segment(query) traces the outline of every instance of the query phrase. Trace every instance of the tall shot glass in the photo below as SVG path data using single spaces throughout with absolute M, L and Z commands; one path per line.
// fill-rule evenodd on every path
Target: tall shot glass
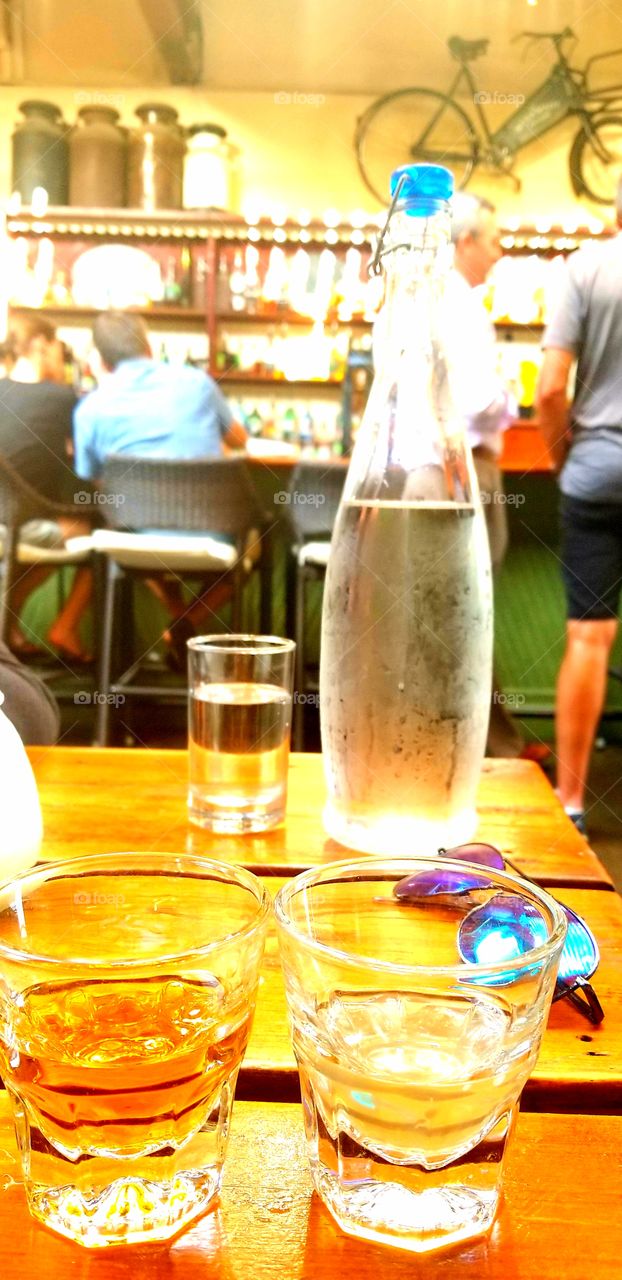
M 31 1213 L 50 1228 L 88 1247 L 165 1240 L 206 1209 L 219 1188 L 236 1079 L 250 1032 L 271 901 L 259 881 L 249 872 L 192 856 L 143 853 L 93 856 L 31 870 L 0 888 L 0 1069 L 12 1106 L 26 1192 Z
M 236 635 L 210 635 L 189 640 L 189 815 L 192 822 L 216 832 L 234 834 L 265 831 L 277 825 L 285 815 L 292 710 L 294 641 L 270 636 Z
M 441 858 L 391 860 L 366 858 L 316 868 L 290 881 L 277 893 L 275 909 L 294 1047 L 299 1069 L 308 1153 L 314 1186 L 339 1225 L 349 1234 L 422 1252 L 480 1235 L 491 1227 L 499 1203 L 504 1157 L 522 1089 L 534 1067 L 553 992 L 566 927 L 563 909 L 543 891 L 505 872 L 469 866 L 470 891 L 455 893 L 447 878 L 456 867 L 464 881 L 465 864 Z M 461 963 L 458 930 L 474 909 L 498 900 L 501 893 L 513 912 L 509 929 L 483 928 L 478 937 L 479 963 Z M 418 873 L 441 881 L 439 892 L 403 903 L 392 892 L 404 877 Z M 535 926 L 539 941 L 525 944 L 525 930 Z

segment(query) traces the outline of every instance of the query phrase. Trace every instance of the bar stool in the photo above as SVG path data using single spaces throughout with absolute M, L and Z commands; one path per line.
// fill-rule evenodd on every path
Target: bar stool
M 47 547 L 25 541 L 22 535 L 23 527 L 30 521 L 38 519 L 56 521 L 60 518 L 84 518 L 87 508 L 53 502 L 31 487 L 4 457 L 0 456 L 0 525 L 4 527 L 0 533 L 0 571 L 2 588 L 0 594 L 0 641 L 7 643 L 12 614 L 11 597 L 22 568 L 28 566 L 72 567 L 85 563 L 92 554 L 92 535 L 68 538 L 62 547 Z
M 133 658 L 128 668 L 127 655 L 133 648 L 132 587 L 135 579 L 165 576 L 183 579 L 200 576 L 209 586 L 224 581 L 232 586 L 232 629 L 243 629 L 244 586 L 255 571 L 260 577 L 260 624 L 262 631 L 270 631 L 271 607 L 271 522 L 261 509 L 244 458 L 172 460 L 115 455 L 106 458 L 101 485 L 101 509 L 105 511 L 108 527 L 95 532 L 93 540 L 98 565 L 96 603 L 101 625 L 95 743 L 107 746 L 110 729 L 110 708 L 115 695 L 143 700 L 186 701 L 186 685 L 140 683 L 141 659 Z M 119 627 L 121 593 L 125 596 Z
M 289 486 L 287 511 L 292 536 L 291 561 L 293 569 L 293 628 L 296 644 L 295 677 L 296 698 L 293 721 L 294 750 L 303 750 L 304 728 L 304 699 L 309 692 L 316 692 L 318 688 L 317 678 L 313 679 L 309 669 L 306 628 L 307 587 L 311 581 L 324 581 L 330 550 L 330 539 L 348 468 L 342 462 L 302 461 L 294 468 Z

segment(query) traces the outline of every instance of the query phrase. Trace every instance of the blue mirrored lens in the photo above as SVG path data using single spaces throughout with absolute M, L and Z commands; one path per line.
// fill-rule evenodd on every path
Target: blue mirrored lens
M 514 895 L 499 894 L 493 897 L 485 904 L 472 910 L 463 920 L 458 930 L 458 947 L 462 959 L 469 964 L 491 964 L 519 957 L 546 942 L 547 930 L 545 919 L 536 906 Z M 568 923 L 567 934 L 559 965 L 558 984 L 569 984 L 579 977 L 589 979 L 599 964 L 599 955 L 596 942 L 586 925 L 573 911 L 562 904 Z
M 590 978 L 595 971 L 599 962 L 599 955 L 597 943 L 585 924 L 570 908 L 563 906 L 568 922 L 567 934 L 559 966 L 558 977 L 559 981 L 568 981 L 577 977 Z
M 494 896 L 486 903 L 470 912 L 461 923 L 458 933 L 458 946 L 461 957 L 466 963 L 482 965 L 494 964 L 507 960 L 516 959 L 544 943 L 547 938 L 547 927 L 544 917 L 535 905 L 526 901 L 518 895 L 499 894 Z

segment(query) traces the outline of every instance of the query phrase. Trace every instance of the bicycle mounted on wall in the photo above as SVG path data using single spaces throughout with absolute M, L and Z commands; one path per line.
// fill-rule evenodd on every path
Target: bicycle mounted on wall
M 487 52 L 488 39 L 464 40 L 454 35 L 447 41 L 450 53 L 460 66 L 446 94 L 420 86 L 398 90 L 377 99 L 358 120 L 355 139 L 358 167 L 367 188 L 382 204 L 386 204 L 390 173 L 401 164 L 423 162 L 445 164 L 453 170 L 457 187 L 465 187 L 475 167 L 482 164 L 511 179 L 519 190 L 521 183 L 511 170 L 518 151 L 570 116 L 577 115 L 580 125 L 569 152 L 569 170 L 574 193 L 604 204 L 613 203 L 618 169 L 622 169 L 622 82 L 591 90 L 587 80 L 594 63 L 622 53 L 622 48 L 591 57 L 582 69 L 571 67 L 563 45 L 577 38 L 569 27 L 558 33 L 522 32 L 513 39 L 551 40 L 557 59 L 545 81 L 527 97 L 500 127 L 491 132 L 483 105 L 489 95 L 480 92 L 469 64 Z M 468 90 L 477 118 L 476 124 L 454 97 L 460 88 Z

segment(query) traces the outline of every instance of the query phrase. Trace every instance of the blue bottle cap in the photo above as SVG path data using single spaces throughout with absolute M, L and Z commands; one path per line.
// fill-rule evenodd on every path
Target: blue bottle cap
M 397 205 L 410 215 L 419 216 L 427 216 L 439 210 L 443 204 L 451 199 L 454 189 L 454 181 L 453 174 L 443 166 L 430 164 L 402 165 L 392 173 L 390 181 L 390 191 L 393 198 L 400 178 L 404 177 Z

